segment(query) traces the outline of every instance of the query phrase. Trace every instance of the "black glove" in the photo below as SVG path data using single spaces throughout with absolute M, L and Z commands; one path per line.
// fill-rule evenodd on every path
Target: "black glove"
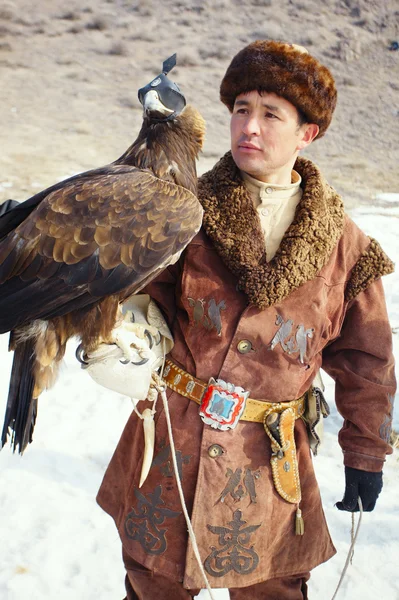
M 355 512 L 359 511 L 358 500 L 358 496 L 362 500 L 363 510 L 370 513 L 374 508 L 378 497 L 383 487 L 382 472 L 372 472 L 364 471 L 349 467 L 345 467 L 345 475 L 346 483 L 344 496 L 342 501 L 336 503 L 336 507 L 340 510 L 344 510 L 350 512 Z

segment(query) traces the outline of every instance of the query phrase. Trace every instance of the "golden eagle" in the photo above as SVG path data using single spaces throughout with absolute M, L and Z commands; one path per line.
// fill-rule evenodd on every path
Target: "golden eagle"
M 186 103 L 183 95 L 177 85 L 167 78 L 167 74 L 176 63 L 176 54 L 163 63 L 163 72 L 138 92 L 143 108 L 143 124 L 136 140 L 119 159 L 109 165 L 82 173 L 58 183 L 39 193 L 0 216 L 0 333 L 10 332 L 10 350 L 15 350 L 2 439 L 4 447 L 11 427 L 13 448 L 22 453 L 31 440 L 37 412 L 37 397 L 54 382 L 58 365 L 64 354 L 67 340 L 72 336 L 79 336 L 85 349 L 91 351 L 101 342 L 114 343 L 113 331 L 120 317 L 120 303 L 143 287 L 177 258 L 199 229 L 202 221 L 202 209 L 196 196 L 197 182 L 195 162 L 204 140 L 205 125 L 201 115 Z

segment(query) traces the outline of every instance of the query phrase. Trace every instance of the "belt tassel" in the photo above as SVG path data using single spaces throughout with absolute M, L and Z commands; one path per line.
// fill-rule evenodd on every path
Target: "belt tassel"
M 303 535 L 304 533 L 304 521 L 302 517 L 302 513 L 299 507 L 298 507 L 296 512 L 295 529 L 295 534 L 298 535 Z

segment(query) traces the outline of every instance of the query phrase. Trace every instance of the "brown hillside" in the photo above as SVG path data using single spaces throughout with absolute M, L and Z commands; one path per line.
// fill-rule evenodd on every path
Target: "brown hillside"
M 219 82 L 233 54 L 245 44 L 256 39 L 275 38 L 304 45 L 331 69 L 336 78 L 339 94 L 335 119 L 326 137 L 315 143 L 307 154 L 321 166 L 327 178 L 344 196 L 347 206 L 372 201 L 378 191 L 399 192 L 398 154 L 399 126 L 399 52 L 392 43 L 399 40 L 399 6 L 396 1 L 382 0 L 204 0 L 175 1 L 73 0 L 67 3 L 56 0 L 4 0 L 0 8 L 0 110 L 2 115 L 0 133 L 0 201 L 11 197 L 21 201 L 44 187 L 74 173 L 110 162 L 119 156 L 136 136 L 141 119 L 141 108 L 137 99 L 137 89 L 159 72 L 163 60 L 176 51 L 179 64 L 172 74 L 190 102 L 200 109 L 208 123 L 207 139 L 200 167 L 203 172 L 229 147 L 228 112 L 218 99 Z

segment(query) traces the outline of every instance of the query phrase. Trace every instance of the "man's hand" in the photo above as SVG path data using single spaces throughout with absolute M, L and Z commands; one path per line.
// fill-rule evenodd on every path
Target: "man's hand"
M 374 508 L 378 497 L 383 487 L 382 472 L 377 473 L 373 472 L 364 471 L 349 467 L 345 467 L 345 475 L 346 483 L 344 496 L 342 501 L 336 503 L 336 507 L 340 510 L 351 512 L 359 512 L 358 501 L 359 496 L 363 506 L 363 510 L 370 513 Z

